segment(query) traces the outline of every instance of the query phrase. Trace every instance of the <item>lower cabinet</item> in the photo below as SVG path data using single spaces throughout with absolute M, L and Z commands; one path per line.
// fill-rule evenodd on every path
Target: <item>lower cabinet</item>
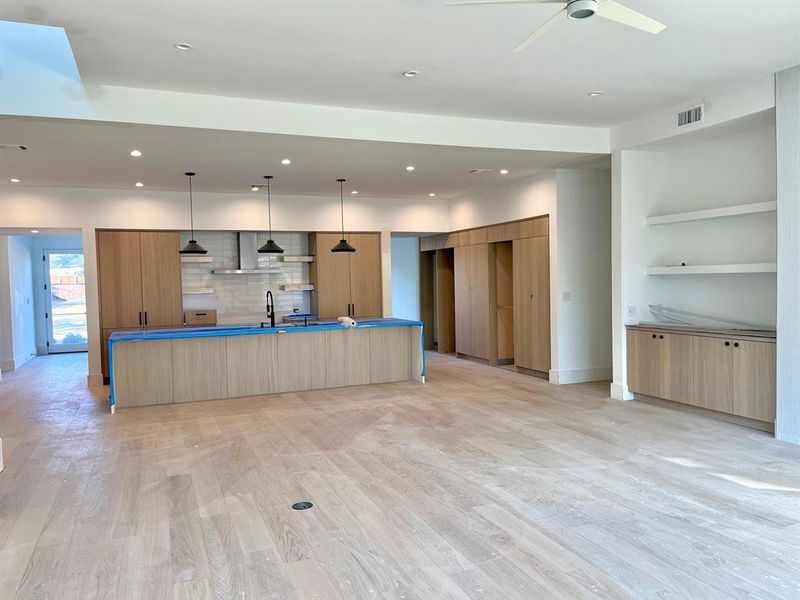
M 775 422 L 775 340 L 757 341 L 689 333 L 671 333 L 660 330 L 628 329 L 627 336 L 628 387 L 633 392 L 683 403 L 707 409 L 766 422 Z

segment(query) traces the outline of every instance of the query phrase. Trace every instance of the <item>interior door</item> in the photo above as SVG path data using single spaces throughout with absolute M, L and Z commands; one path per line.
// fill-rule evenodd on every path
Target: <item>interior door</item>
M 183 324 L 180 249 L 180 234 L 176 232 L 141 232 L 140 239 L 143 324 L 147 327 L 161 327 L 178 326 Z
M 471 336 L 472 356 L 489 360 L 489 321 L 491 317 L 489 307 L 489 260 L 488 243 L 466 246 L 470 256 L 469 264 L 470 268 L 469 282 L 470 296 Z
M 49 250 L 44 253 L 45 282 L 47 337 L 48 353 L 87 351 L 88 342 L 85 287 L 84 258 L 82 251 L 68 250 L 61 251 Z
M 455 291 L 454 296 L 455 318 L 455 349 L 457 353 L 473 356 L 472 341 L 472 327 L 470 281 L 471 267 L 471 253 L 466 245 L 454 248 L 454 283 Z
M 550 370 L 550 308 L 549 275 L 549 237 L 544 236 L 513 240 L 513 264 L 515 364 L 521 367 L 546 373 Z
M 373 233 L 351 233 L 347 235 L 352 246 L 356 248 L 356 252 L 350 255 L 350 275 L 351 295 L 354 315 L 361 317 L 382 317 L 382 280 L 380 235 Z
M 135 328 L 143 326 L 141 257 L 139 232 L 111 231 L 100 231 L 97 237 L 97 251 L 99 259 L 99 282 L 103 327 L 108 329 L 125 328 Z

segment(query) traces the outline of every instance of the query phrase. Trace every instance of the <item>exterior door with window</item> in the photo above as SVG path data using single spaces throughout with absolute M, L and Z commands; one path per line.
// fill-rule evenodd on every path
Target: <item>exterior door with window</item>
M 82 252 L 49 250 L 44 253 L 47 341 L 48 353 L 86 351 L 88 342 L 84 267 L 84 256 Z

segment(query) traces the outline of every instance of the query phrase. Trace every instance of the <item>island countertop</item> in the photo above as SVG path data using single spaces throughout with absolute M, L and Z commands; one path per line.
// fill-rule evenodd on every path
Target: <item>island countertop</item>
M 108 346 L 111 385 L 110 404 L 113 413 L 115 407 L 138 406 L 254 396 L 267 394 L 410 380 L 425 382 L 424 325 L 422 321 L 388 318 L 371 318 L 358 321 L 354 327 L 335 321 L 323 321 L 312 323 L 282 323 L 272 327 L 259 325 L 226 325 L 112 332 Z

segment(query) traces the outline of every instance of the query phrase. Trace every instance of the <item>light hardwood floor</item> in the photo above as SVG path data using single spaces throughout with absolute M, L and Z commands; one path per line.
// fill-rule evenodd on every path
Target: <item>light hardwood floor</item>
M 429 384 L 403 383 L 232 400 L 129 409 L 108 415 L 104 397 L 86 391 L 84 355 L 38 358 L 0 380 L 0 435 L 4 439 L 6 470 L 0 474 L 0 598 L 117 599 L 220 598 L 416 599 L 693 598 L 798 598 L 800 475 L 797 447 L 782 444 L 763 433 L 658 406 L 606 399 L 607 384 L 552 386 L 532 377 L 448 357 L 429 355 Z M 296 513 L 289 506 L 300 499 L 314 502 L 314 509 Z

